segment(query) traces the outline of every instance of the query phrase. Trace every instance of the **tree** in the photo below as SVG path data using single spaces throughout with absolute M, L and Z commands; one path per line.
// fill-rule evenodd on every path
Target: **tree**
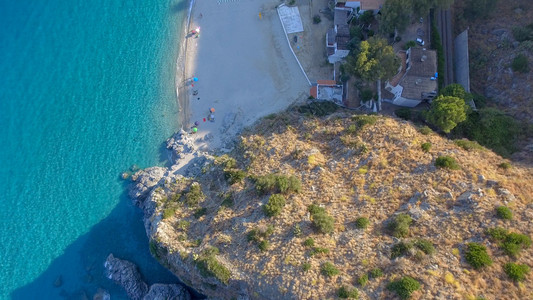
M 360 45 L 360 50 L 356 58 L 348 58 L 348 71 L 367 81 L 375 81 L 379 79 L 384 79 L 392 76 L 397 73 L 400 66 L 400 61 L 394 52 L 393 48 L 387 44 L 386 40 L 381 38 L 371 37 L 366 41 L 362 41 Z
M 467 116 L 468 107 L 463 99 L 457 97 L 449 96 L 445 96 L 441 95 L 434 100 L 433 101 L 430 109 L 427 116 L 427 120 L 438 127 L 447 134 L 460 123 L 466 120 Z
M 467 92 L 466 91 L 460 84 L 455 83 L 447 86 L 443 89 L 441 90 L 440 94 L 444 96 L 451 96 L 455 97 L 460 98 L 466 101 L 469 101 L 473 99 L 473 95 Z
M 409 24 L 413 5 L 412 4 L 412 0 L 386 0 L 386 1 L 381 10 L 380 31 L 385 34 L 393 33 L 396 29 L 401 32 L 405 30 Z
M 412 0 L 412 6 L 414 14 L 418 17 L 424 17 L 428 15 L 430 8 L 434 5 L 436 1 L 432 0 Z

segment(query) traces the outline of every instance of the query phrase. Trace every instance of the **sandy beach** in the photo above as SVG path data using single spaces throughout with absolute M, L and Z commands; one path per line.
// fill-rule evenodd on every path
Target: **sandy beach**
M 180 121 L 184 130 L 190 133 L 195 121 L 199 123 L 197 133 L 191 135 L 196 149 L 200 151 L 207 151 L 224 148 L 242 128 L 251 124 L 259 118 L 284 109 L 295 101 L 308 98 L 309 85 L 290 50 L 276 8 L 280 1 L 220 0 L 218 1 L 195 1 L 191 10 L 189 32 L 200 27 L 198 35 L 188 33 L 187 38 L 184 70 L 178 65 L 176 85 L 179 93 L 180 113 Z M 214 121 L 209 120 L 210 108 L 214 109 Z M 192 81 L 195 76 L 199 81 Z

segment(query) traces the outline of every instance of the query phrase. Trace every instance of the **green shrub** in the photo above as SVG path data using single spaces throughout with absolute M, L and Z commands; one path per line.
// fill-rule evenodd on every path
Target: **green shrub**
M 263 210 L 267 216 L 272 217 L 279 215 L 282 211 L 284 207 L 286 204 L 285 198 L 280 194 L 274 194 L 270 196 L 270 197 L 267 204 L 263 206 Z
M 367 285 L 369 279 L 367 274 L 364 274 L 360 276 L 357 280 L 358 284 L 362 287 L 366 286 L 366 283 Z
M 424 142 L 426 143 L 422 143 L 421 146 L 421 147 L 424 152 L 429 152 L 432 146 L 433 145 L 429 142 Z
M 396 244 L 391 248 L 391 259 L 393 259 L 406 254 L 412 247 L 413 246 L 411 243 L 405 242 L 400 242 Z
M 293 233 L 295 237 L 297 237 L 301 236 L 302 232 L 301 228 L 299 224 L 295 224 L 293 227 Z
M 274 226 L 270 225 L 265 228 L 265 227 L 256 228 L 249 231 L 247 235 L 248 242 L 249 241 L 258 243 L 262 240 L 268 237 L 273 234 L 274 230 Z
M 310 238 L 308 238 L 304 241 L 303 245 L 307 247 L 313 247 L 314 245 L 314 239 Z
M 395 115 L 400 118 L 406 120 L 412 120 L 412 109 L 403 107 L 405 108 L 400 108 L 394 111 Z
M 203 207 L 205 208 L 200 208 L 195 211 L 194 216 L 197 220 L 198 219 L 204 215 L 206 214 L 207 210 L 207 208 Z
M 316 247 L 310 252 L 310 256 L 313 256 L 319 254 L 329 254 L 329 249 L 320 247 Z
M 263 252 L 267 251 L 270 246 L 270 244 L 267 240 L 263 240 L 258 244 L 258 248 Z
M 302 266 L 303 271 L 307 272 L 307 271 L 311 269 L 311 264 L 306 262 L 307 263 L 303 263 Z
M 533 23 L 527 26 L 523 27 L 513 27 L 512 31 L 515 39 L 520 42 L 531 40 L 533 40 Z
M 375 124 L 378 119 L 378 117 L 374 115 L 353 115 L 351 119 L 356 122 L 356 125 L 361 129 L 367 125 L 371 125 Z
M 338 291 L 337 293 L 338 297 L 343 299 L 352 298 L 357 299 L 358 297 L 358 290 L 355 288 L 342 286 Z
M 452 170 L 456 170 L 460 169 L 460 168 L 456 161 L 453 157 L 447 156 L 440 156 L 436 159 L 435 164 L 435 166 L 441 168 L 447 168 Z
M 320 232 L 325 234 L 333 232 L 334 228 L 334 222 L 335 222 L 334 218 L 328 215 L 324 208 L 322 208 L 316 205 L 312 204 L 308 208 L 311 214 L 312 219 L 312 223 L 315 229 L 316 229 Z
M 236 169 L 225 169 L 224 172 L 225 177 L 229 184 L 232 185 L 236 183 L 241 182 L 246 176 L 246 172 L 242 170 Z
M 378 278 L 383 276 L 384 275 L 383 271 L 379 268 L 375 268 L 371 270 L 370 271 L 370 277 L 373 278 Z
M 496 208 L 496 214 L 498 218 L 506 220 L 511 220 L 513 216 L 512 212 L 508 207 L 504 206 L 500 206 Z
M 226 208 L 228 208 L 233 207 L 234 203 L 233 199 L 233 195 L 232 193 L 228 193 L 224 195 L 224 197 L 223 201 L 222 201 L 220 206 Z
M 507 170 L 511 168 L 511 164 L 507 162 L 502 162 L 504 163 L 500 163 L 498 166 L 498 167 L 503 169 L 506 170 Z
M 512 279 L 515 281 L 521 281 L 525 280 L 526 277 L 530 270 L 529 266 L 528 266 L 524 264 L 506 263 L 504 266 L 504 270 L 507 275 Z
M 518 72 L 525 73 L 529 72 L 529 69 L 527 56 L 524 55 L 524 54 L 520 54 L 514 58 L 511 64 L 513 71 Z
M 299 107 L 297 108 L 298 112 L 309 116 L 316 116 L 320 117 L 328 115 L 336 111 L 339 107 L 334 103 L 330 101 L 314 101 L 310 103 Z
M 421 250 L 423 252 L 428 255 L 431 255 L 435 253 L 435 249 L 432 243 L 428 240 L 422 239 L 417 239 L 419 240 L 415 241 L 414 246 Z
M 366 229 L 368 226 L 370 222 L 368 218 L 364 217 L 360 217 L 355 220 L 355 224 L 356 228 L 361 229 Z
M 433 133 L 433 130 L 427 126 L 423 126 L 419 128 L 419 132 L 424 135 L 429 135 Z
M 370 100 L 374 97 L 373 91 L 369 89 L 363 89 L 360 93 L 360 98 L 362 102 L 366 102 Z
M 326 262 L 322 264 L 321 269 L 321 273 L 326 276 L 331 277 L 338 275 L 340 272 L 335 266 L 335 265 L 329 262 Z
M 163 219 L 167 219 L 175 215 L 176 209 L 174 208 L 167 208 L 163 210 Z
M 202 276 L 207 277 L 213 277 L 223 283 L 227 285 L 231 276 L 230 270 L 228 269 L 216 259 L 215 255 L 218 254 L 218 248 L 210 247 L 216 249 L 216 251 L 209 250 L 204 252 L 195 262 L 197 267 L 202 275 Z
M 201 189 L 201 187 L 199 183 L 192 183 L 189 190 L 185 195 L 186 203 L 190 206 L 194 206 L 198 205 L 200 201 L 202 201 L 205 197 Z
M 510 232 L 502 228 L 497 227 L 486 230 L 488 234 L 494 240 L 499 242 L 499 246 L 506 254 L 510 256 L 515 257 L 524 249 L 531 247 L 531 240 L 529 236 L 523 234 Z
M 481 145 L 474 141 L 464 140 L 456 140 L 455 143 L 458 146 L 468 151 L 473 150 L 484 150 L 484 149 Z
M 280 192 L 286 194 L 292 192 L 298 193 L 301 189 L 301 183 L 299 179 L 294 176 L 287 177 L 286 175 L 270 174 L 269 175 L 261 176 L 257 177 L 255 182 L 257 191 L 263 194 L 270 192 Z
M 407 42 L 406 42 L 403 48 L 404 50 L 408 50 L 409 48 L 416 47 L 416 42 L 412 40 Z
M 321 17 L 319 15 L 315 15 L 313 18 L 313 23 L 315 24 L 319 24 L 321 21 Z
M 479 269 L 492 264 L 492 261 L 487 252 L 486 247 L 481 244 L 477 243 L 467 243 L 467 249 L 465 254 L 465 258 L 468 263 L 475 269 Z
M 387 285 L 387 289 L 396 293 L 400 298 L 401 299 L 409 299 L 413 292 L 418 290 L 420 289 L 420 285 L 418 281 L 413 278 L 408 276 L 405 276 L 400 279 L 392 282 L 391 282 Z
M 387 227 L 392 236 L 399 238 L 402 237 L 407 237 L 409 233 L 409 226 L 410 226 L 412 222 L 412 218 L 408 215 L 404 214 L 398 214 L 388 225 Z
M 175 223 L 174 228 L 178 230 L 187 230 L 190 226 L 190 222 L 186 220 L 179 220 L 179 221 Z

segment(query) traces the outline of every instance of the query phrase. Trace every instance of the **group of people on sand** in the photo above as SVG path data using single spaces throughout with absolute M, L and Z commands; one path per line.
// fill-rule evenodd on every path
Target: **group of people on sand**
M 202 119 L 205 123 L 206 121 L 214 122 L 215 120 L 215 110 L 214 108 L 210 108 L 207 117 Z M 200 122 L 199 121 L 195 121 L 194 125 L 191 128 L 190 134 L 191 133 L 192 134 L 197 133 Z M 200 90 L 196 89 L 192 91 L 192 95 L 194 96 L 198 96 Z M 195 76 L 194 79 L 196 81 L 198 80 Z M 197 97 L 198 100 L 200 100 L 200 97 Z

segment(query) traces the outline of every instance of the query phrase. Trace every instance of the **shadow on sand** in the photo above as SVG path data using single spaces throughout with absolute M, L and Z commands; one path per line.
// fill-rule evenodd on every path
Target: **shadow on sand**
M 142 212 L 135 206 L 124 192 L 118 204 L 105 219 L 91 228 L 89 232 L 80 237 L 65 249 L 64 253 L 53 261 L 48 268 L 34 281 L 16 290 L 9 296 L 13 299 L 92 299 L 100 288 L 107 290 L 113 299 L 127 299 L 126 291 L 104 276 L 104 263 L 109 253 L 113 253 L 116 257 L 128 260 L 136 264 L 147 284 L 160 283 L 179 283 L 179 279 L 163 267 L 153 258 L 149 252 L 148 240 L 142 222 Z

